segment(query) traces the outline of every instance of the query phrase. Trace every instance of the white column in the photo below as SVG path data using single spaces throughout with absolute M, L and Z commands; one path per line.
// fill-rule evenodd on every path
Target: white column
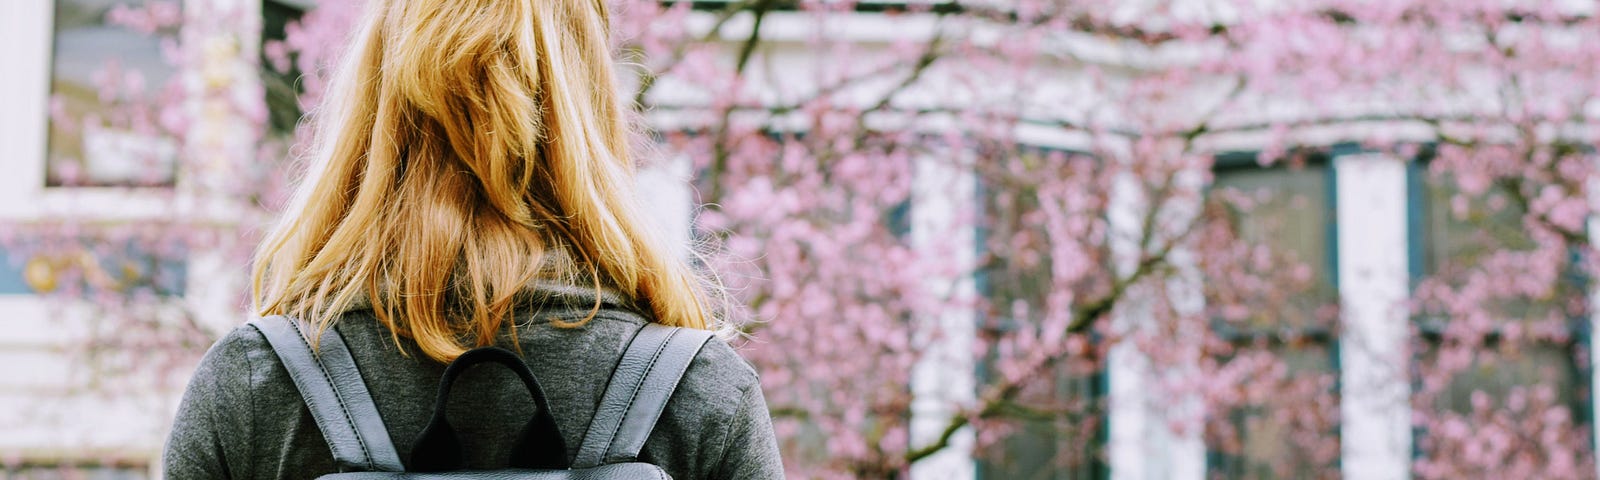
M 975 311 L 951 309 L 938 317 L 919 325 L 924 329 L 915 336 L 927 344 L 912 373 L 912 392 L 911 447 L 916 448 L 935 442 L 954 414 L 975 401 L 976 365 L 973 344 L 976 334 Z M 971 172 L 945 158 L 928 158 L 917 164 L 914 173 L 911 212 L 911 240 L 921 255 L 948 259 L 948 265 L 967 266 L 974 264 L 976 254 L 975 235 L 969 222 L 958 221 L 960 216 L 976 207 L 975 178 Z M 974 435 L 969 425 L 952 437 L 949 447 L 912 465 L 911 477 L 917 479 L 972 479 L 977 473 L 973 455 Z M 949 275 L 929 275 L 924 286 L 938 297 L 970 298 L 976 291 L 971 276 L 964 268 L 955 268 Z
M 1205 478 L 1205 449 L 1198 423 L 1201 404 L 1197 397 L 1164 391 L 1163 380 L 1195 375 L 1192 369 L 1181 366 L 1152 367 L 1146 354 L 1129 339 L 1111 346 L 1106 367 L 1109 380 L 1109 467 L 1112 480 L 1200 480 Z M 1197 314 L 1204 309 L 1201 280 L 1191 253 L 1180 247 L 1169 252 L 1168 261 L 1178 273 L 1164 280 L 1164 290 L 1135 285 L 1121 302 L 1111 324 L 1120 337 L 1131 337 L 1156 332 L 1154 315 L 1138 297 L 1150 295 L 1169 295 L 1173 307 L 1181 314 Z M 1119 177 L 1113 187 L 1109 217 L 1111 228 L 1111 247 L 1118 276 L 1130 275 L 1142 254 L 1139 239 L 1145 236 L 1143 219 L 1150 206 L 1141 180 L 1127 174 Z M 1198 212 L 1198 197 L 1177 196 L 1168 199 L 1154 227 L 1158 246 Z M 1199 172 L 1185 172 L 1179 177 L 1178 188 L 1199 189 Z M 1199 343 L 1169 346 L 1195 350 L 1198 359 Z M 1174 337 L 1199 341 L 1203 336 L 1197 333 Z
M 242 97 L 259 94 L 261 88 L 257 61 L 261 39 L 260 0 L 185 0 L 185 28 L 202 28 L 203 34 L 186 40 L 204 53 L 174 74 L 183 78 L 188 113 L 196 119 L 184 147 L 185 160 L 181 160 L 175 199 L 159 215 L 191 223 L 191 228 L 216 228 L 225 231 L 239 226 L 270 229 L 269 219 L 262 218 L 241 200 L 229 193 L 228 183 L 236 181 L 241 170 L 252 168 L 262 139 L 258 127 L 235 103 Z M 187 281 L 183 298 L 202 326 L 221 336 L 255 316 L 248 304 L 248 274 L 238 255 L 230 256 L 224 250 L 238 248 L 234 238 L 224 237 L 215 245 L 200 243 L 186 257 Z M 214 81 L 209 92 L 200 87 Z M 173 410 L 180 392 L 174 392 Z
M 1358 154 L 1335 158 L 1338 237 L 1338 265 L 1342 320 L 1340 343 L 1342 475 L 1345 479 L 1390 480 L 1409 478 L 1412 447 L 1409 396 L 1409 358 L 1406 346 L 1408 318 L 1404 303 L 1409 294 L 1406 167 L 1404 161 L 1377 154 Z
M 640 169 L 636 178 L 638 200 L 646 217 L 653 221 L 658 232 L 669 244 L 679 248 L 676 253 L 684 259 L 690 254 L 692 205 L 691 188 L 691 167 L 688 156 L 678 155 L 671 158 L 659 160 Z
M 50 71 L 53 10 L 51 2 L 44 0 L 7 0 L 0 3 L 0 43 L 7 46 L 7 75 L 0 75 L 0 105 L 7 106 L 0 110 L 0 160 L 6 167 L 7 175 L 0 175 L 0 219 L 11 220 L 32 213 L 33 206 L 44 183 Z

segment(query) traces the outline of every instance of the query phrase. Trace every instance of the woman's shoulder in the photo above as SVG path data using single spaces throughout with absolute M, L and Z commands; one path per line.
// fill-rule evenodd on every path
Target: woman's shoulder
M 713 335 L 699 351 L 679 384 L 679 389 L 701 390 L 710 393 L 741 395 L 760 385 L 756 370 L 720 335 Z M 595 316 L 593 327 L 604 330 L 615 330 L 629 340 L 648 320 L 633 312 L 615 311 Z M 625 346 L 616 350 L 616 356 L 620 357 Z
M 770 431 L 770 423 L 756 370 L 724 339 L 715 336 L 706 342 L 692 361 L 674 391 L 640 457 L 691 478 L 733 478 L 718 473 L 728 468 L 731 459 L 745 459 L 747 452 L 739 444 L 749 438 L 751 431 Z M 621 342 L 626 343 L 643 324 L 642 318 L 617 318 L 603 315 L 596 318 L 589 327 L 601 330 L 617 329 L 626 333 Z M 621 347 L 614 356 L 621 357 Z
M 242 418 L 257 417 L 251 420 L 251 428 L 259 429 L 266 428 L 274 423 L 261 419 L 295 420 L 302 409 L 299 393 L 293 381 L 267 337 L 254 324 L 246 323 L 237 326 L 216 342 L 207 353 L 191 382 L 206 383 L 229 403 L 229 408 Z
M 723 389 L 725 393 L 732 393 L 735 389 L 741 396 L 752 388 L 759 388 L 759 378 L 755 369 L 728 343 L 720 337 L 713 337 L 705 345 L 694 360 L 685 376 L 690 384 L 710 388 Z
M 737 402 L 753 388 L 759 388 L 759 379 L 755 369 L 726 341 L 719 336 L 713 336 L 699 351 L 680 381 L 674 396 L 675 403 L 680 399 L 691 400 L 702 407 L 690 409 L 706 413 L 728 413 L 737 408 Z M 641 314 L 623 309 L 603 309 L 587 321 L 574 328 L 559 327 L 560 321 L 542 323 L 530 334 L 546 345 L 561 345 L 555 349 L 573 348 L 579 356 L 590 356 L 589 362 L 613 365 L 620 359 L 634 336 L 649 320 Z M 555 319 L 569 321 L 580 317 L 569 319 Z
M 224 470 L 235 478 L 303 478 L 303 471 L 332 471 L 331 457 L 318 444 L 320 437 L 296 434 L 309 425 L 302 415 L 298 394 L 264 335 L 249 324 L 235 327 L 212 345 L 200 362 L 190 380 L 169 437 L 164 462 L 171 478 L 219 478 Z
M 261 388 L 270 388 L 279 385 L 292 388 L 292 384 L 272 345 L 254 322 L 239 324 L 215 342 L 202 360 L 197 376 L 203 373 L 216 374 L 215 382 L 219 388 L 238 388 L 259 394 Z
M 253 371 L 259 366 L 269 366 L 262 363 L 263 355 L 273 355 L 270 345 L 260 331 L 249 324 L 243 324 L 237 326 L 215 342 L 204 356 L 196 373 L 196 378 L 207 380 L 221 388 L 231 387 L 245 389 L 253 388 L 252 382 L 261 380 L 261 376 Z

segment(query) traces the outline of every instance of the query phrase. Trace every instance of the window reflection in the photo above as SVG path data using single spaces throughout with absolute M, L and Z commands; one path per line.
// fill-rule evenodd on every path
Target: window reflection
M 147 0 L 55 0 L 50 120 L 46 186 L 169 186 L 174 178 L 176 144 L 159 133 L 152 101 L 175 71 L 162 56 L 161 40 L 156 35 L 140 32 L 108 21 L 108 15 L 117 8 L 146 8 Z

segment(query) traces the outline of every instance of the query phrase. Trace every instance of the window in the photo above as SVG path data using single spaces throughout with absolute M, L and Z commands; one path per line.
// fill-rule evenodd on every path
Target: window
M 265 0 L 261 2 L 262 22 L 261 36 L 263 57 L 262 83 L 267 98 L 269 135 L 275 137 L 285 137 L 293 134 L 303 114 L 298 103 L 298 96 L 305 92 L 300 82 L 302 73 L 287 54 L 277 58 L 267 52 L 283 52 L 287 48 L 281 43 L 286 40 L 288 25 L 301 21 L 311 4 L 303 0 Z
M 1269 385 L 1270 395 L 1242 395 L 1232 404 L 1218 406 L 1220 414 L 1207 420 L 1206 431 L 1208 478 L 1307 478 L 1338 471 L 1337 339 L 1333 327 L 1336 317 L 1337 287 L 1335 253 L 1333 176 L 1326 158 L 1316 157 L 1302 164 L 1258 167 L 1252 155 L 1219 157 L 1204 215 L 1211 221 L 1225 222 L 1234 237 L 1229 251 L 1237 252 L 1238 258 L 1200 260 L 1207 275 L 1220 275 L 1223 270 L 1243 269 L 1249 276 L 1286 287 L 1261 290 L 1229 282 L 1206 281 L 1206 303 L 1213 319 L 1213 331 L 1229 345 L 1213 353 L 1219 362 L 1230 362 L 1255 354 L 1268 354 L 1284 367 L 1281 371 L 1265 368 L 1256 370 L 1248 381 Z
M 1523 432 L 1528 435 L 1560 436 L 1586 449 L 1589 439 L 1578 430 L 1587 411 L 1588 390 L 1583 312 L 1590 283 L 1579 272 L 1574 255 L 1555 259 L 1562 274 L 1545 293 L 1491 290 L 1474 302 L 1450 301 L 1444 295 L 1470 290 L 1486 278 L 1516 274 L 1530 266 L 1551 262 L 1527 256 L 1538 248 L 1525 223 L 1526 212 L 1505 188 L 1493 184 L 1481 193 L 1465 192 L 1449 174 L 1413 171 L 1411 182 L 1414 222 L 1413 249 L 1417 297 L 1421 307 L 1414 320 L 1421 335 L 1416 346 L 1417 407 L 1437 421 L 1461 421 L 1478 428 L 1483 409 L 1516 416 L 1530 414 L 1533 407 L 1563 408 L 1575 420 L 1548 432 Z M 1424 424 L 1417 439 L 1423 461 L 1453 455 L 1454 446 L 1448 436 L 1428 435 L 1429 424 Z M 1487 327 L 1476 327 L 1462 311 L 1473 310 L 1485 316 Z M 1510 448 L 1543 450 L 1549 445 L 1519 445 Z
M 159 36 L 140 32 L 109 21 L 114 11 L 155 5 L 172 8 L 162 15 L 177 16 L 176 3 L 153 3 L 149 0 L 55 0 L 50 112 L 45 185 L 50 186 L 169 186 L 175 179 L 176 144 L 160 134 L 159 115 L 151 103 L 175 71 L 163 56 Z
M 1086 355 L 1069 356 L 1057 362 L 1050 371 L 1053 382 L 1032 382 L 1001 410 L 998 428 L 1007 429 L 1003 438 L 976 451 L 979 478 L 1083 480 L 1109 478 L 1104 449 L 1107 441 L 1106 382 L 1103 358 L 1096 358 L 1095 349 L 1086 349 Z M 1050 249 L 1038 244 L 1046 237 L 1037 218 L 1041 209 L 1039 193 L 1033 188 L 1006 184 L 1003 179 L 990 176 L 979 183 L 983 217 L 979 250 L 990 254 L 978 276 L 978 289 L 990 307 L 980 312 L 979 341 L 988 342 L 1021 329 L 1040 329 L 1039 318 L 1046 310 L 1051 288 L 1063 288 L 1052 280 Z M 1095 162 L 1090 158 L 1058 151 L 1033 150 L 1020 153 L 1031 163 Z M 979 383 L 986 384 L 994 377 L 995 359 L 992 355 L 981 360 Z
M 1515 294 L 1489 298 L 1480 305 L 1503 323 L 1516 323 L 1523 329 L 1560 330 L 1560 334 L 1521 341 L 1513 353 L 1510 348 L 1495 349 L 1509 353 L 1481 359 L 1475 365 L 1460 372 L 1435 406 L 1454 411 L 1467 411 L 1471 391 L 1481 390 L 1499 397 L 1514 385 L 1553 381 L 1559 396 L 1575 406 L 1579 385 L 1579 366 L 1577 360 L 1577 320 L 1568 309 L 1569 300 L 1584 298 L 1587 281 L 1559 281 L 1547 297 L 1541 298 Z M 1515 254 L 1532 250 L 1535 246 L 1523 224 L 1524 212 L 1498 187 L 1480 195 L 1464 194 L 1451 178 L 1430 176 L 1423 187 L 1422 210 L 1421 275 L 1447 286 L 1463 282 L 1464 278 L 1484 268 L 1491 255 L 1498 252 Z M 1440 341 L 1452 320 L 1445 312 L 1429 311 L 1417 318 L 1425 339 L 1432 343 Z M 1501 342 L 1504 330 L 1493 332 L 1481 340 L 1493 346 Z

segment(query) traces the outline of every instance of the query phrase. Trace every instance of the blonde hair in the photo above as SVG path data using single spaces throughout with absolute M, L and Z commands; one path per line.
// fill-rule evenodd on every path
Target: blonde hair
M 252 301 L 259 315 L 285 314 L 309 320 L 321 331 L 364 298 L 395 338 L 412 338 L 427 357 L 448 362 L 471 347 L 488 345 L 516 313 L 517 295 L 538 275 L 547 251 L 566 249 L 578 271 L 596 288 L 596 302 L 585 322 L 599 310 L 602 281 L 662 324 L 706 329 L 712 317 L 706 294 L 711 290 L 659 235 L 646 227 L 634 195 L 635 166 L 629 155 L 629 112 L 618 98 L 604 0 L 372 0 L 332 81 L 323 110 L 314 114 L 317 131 L 309 169 L 280 223 L 256 252 L 252 277 Z

